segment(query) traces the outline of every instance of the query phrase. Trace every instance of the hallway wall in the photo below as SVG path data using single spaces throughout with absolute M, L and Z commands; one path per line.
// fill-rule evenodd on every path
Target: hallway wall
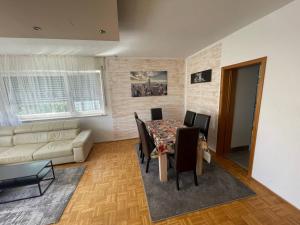
M 253 66 L 246 67 L 238 70 L 235 99 L 234 111 L 233 124 L 231 144 L 231 148 L 243 146 L 250 146 L 253 122 L 253 117 L 254 117 L 256 97 L 258 77 L 259 75 L 259 65 L 255 65 Z

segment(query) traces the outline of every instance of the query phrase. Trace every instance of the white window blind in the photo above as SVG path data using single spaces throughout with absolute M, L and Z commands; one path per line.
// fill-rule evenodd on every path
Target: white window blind
M 86 68 L 79 70 L 71 69 L 73 70 L 64 70 L 62 66 L 61 62 L 55 71 L 55 64 L 51 66 L 51 70 L 25 70 L 19 69 L 15 71 L 0 71 L 0 81 L 7 97 L 7 101 L 14 109 L 18 117 L 22 120 L 46 119 L 50 118 L 65 117 L 87 116 L 90 115 L 100 115 L 105 114 L 105 105 L 102 80 L 102 71 L 95 69 L 91 70 Z

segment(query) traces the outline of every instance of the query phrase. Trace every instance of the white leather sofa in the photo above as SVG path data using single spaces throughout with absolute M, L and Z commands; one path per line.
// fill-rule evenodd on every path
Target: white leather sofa
M 90 130 L 80 131 L 79 126 L 79 120 L 60 120 L 58 121 L 37 122 L 31 123 L 25 123 L 15 127 L 0 127 L 0 164 L 7 164 L 32 161 L 37 160 L 51 159 L 54 164 L 60 164 L 72 162 L 84 162 L 93 146 L 93 142 Z

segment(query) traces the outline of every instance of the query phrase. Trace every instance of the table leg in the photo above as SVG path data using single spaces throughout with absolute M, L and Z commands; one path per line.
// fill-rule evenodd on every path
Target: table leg
M 166 182 L 168 178 L 167 177 L 167 154 L 159 154 L 159 158 L 158 156 L 159 162 L 159 178 L 161 182 Z
M 197 175 L 202 175 L 203 167 L 203 149 L 201 147 L 201 142 L 199 139 L 198 143 L 197 152 L 197 160 L 196 171 Z
M 43 193 L 41 189 L 40 181 L 38 181 L 38 185 L 37 183 L 39 189 L 40 197 L 41 195 L 42 197 Z
M 55 180 L 55 178 L 54 167 L 51 159 L 51 165 L 52 175 Z

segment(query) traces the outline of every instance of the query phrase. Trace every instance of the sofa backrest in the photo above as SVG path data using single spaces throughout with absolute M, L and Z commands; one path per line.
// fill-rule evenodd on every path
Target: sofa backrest
M 15 145 L 28 144 L 45 143 L 53 141 L 66 140 L 72 139 L 76 137 L 80 131 L 79 128 L 79 120 L 60 120 L 58 121 L 36 122 L 23 124 L 16 127 L 14 131 L 15 135 L 13 137 L 13 144 Z
M 13 139 L 14 127 L 0 127 L 0 147 L 9 147 L 13 146 Z
M 25 123 L 20 125 L 15 128 L 14 133 L 17 134 L 29 133 L 42 132 L 55 131 L 73 129 L 78 129 L 79 127 L 79 121 L 75 119 L 73 120 L 63 120 L 55 121 L 39 122 Z

